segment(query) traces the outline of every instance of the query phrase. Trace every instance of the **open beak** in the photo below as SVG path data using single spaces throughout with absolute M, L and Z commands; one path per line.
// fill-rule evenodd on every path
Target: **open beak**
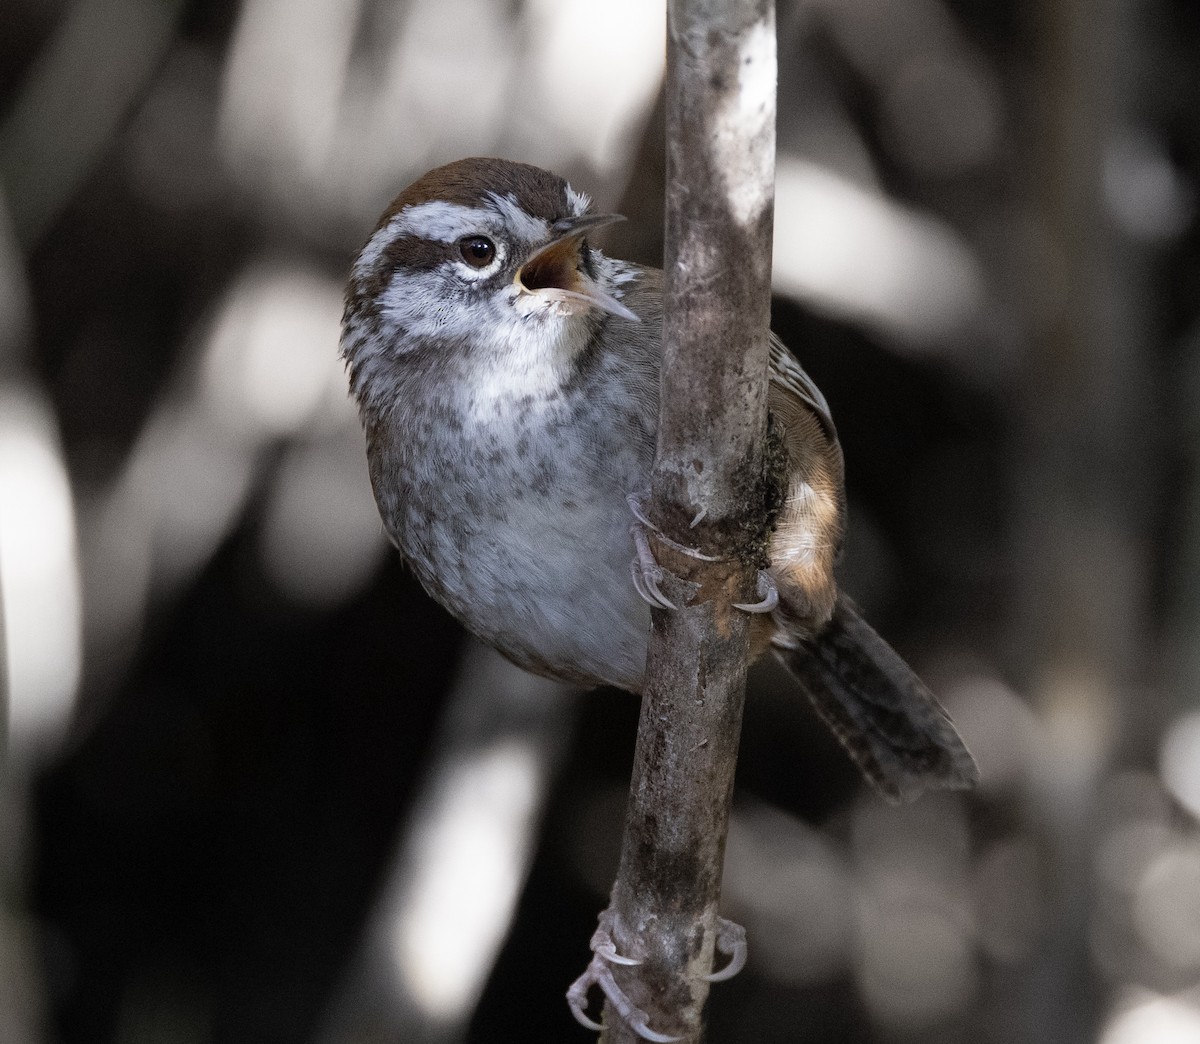
M 561 220 L 553 226 L 554 238 L 534 252 L 517 272 L 515 280 L 524 292 L 541 294 L 548 299 L 580 303 L 635 322 L 640 321 L 637 315 L 603 289 L 581 269 L 583 239 L 590 231 L 623 220 L 623 215 L 599 214 Z

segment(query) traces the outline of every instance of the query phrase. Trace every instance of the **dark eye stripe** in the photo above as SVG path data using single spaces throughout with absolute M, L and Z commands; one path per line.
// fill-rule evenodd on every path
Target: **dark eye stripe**
M 428 270 L 436 267 L 452 257 L 457 249 L 455 245 L 412 236 L 400 236 L 388 245 L 382 253 L 381 260 L 388 271 L 404 268 L 412 270 Z

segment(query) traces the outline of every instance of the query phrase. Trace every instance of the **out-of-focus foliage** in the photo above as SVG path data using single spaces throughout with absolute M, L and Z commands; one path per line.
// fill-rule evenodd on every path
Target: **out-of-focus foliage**
M 631 221 L 608 236 L 611 252 L 655 263 L 660 246 L 664 5 L 643 0 L 243 0 L 10 0 L 0 11 L 0 677 L 7 756 L 0 798 L 0 1039 L 12 1043 L 585 1040 L 562 1002 L 612 878 L 637 708 L 625 695 L 566 695 L 468 646 L 389 555 L 372 505 L 358 428 L 336 357 L 342 278 L 389 197 L 430 166 L 469 154 L 499 154 L 553 168 Z M 852 522 L 843 583 L 944 698 L 981 763 L 982 788 L 893 810 L 870 796 L 781 675 L 757 671 L 748 709 L 725 888 L 728 913 L 750 929 L 751 965 L 712 996 L 712 1040 L 1180 1044 L 1200 1039 L 1200 473 L 1197 173 L 1200 168 L 1200 15 L 1185 1 L 779 0 L 780 107 L 775 326 L 828 395 L 847 452 Z

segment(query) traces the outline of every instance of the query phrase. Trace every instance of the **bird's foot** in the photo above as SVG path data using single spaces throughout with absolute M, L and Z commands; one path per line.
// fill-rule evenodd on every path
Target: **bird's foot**
M 732 978 L 740 972 L 746 963 L 748 952 L 745 930 L 743 926 L 724 918 L 718 918 L 715 945 L 717 951 L 730 959 L 724 967 L 708 974 L 705 978 L 709 983 L 722 982 Z
M 678 543 L 665 535 L 657 525 L 650 520 L 646 513 L 643 503 L 643 494 L 635 493 L 629 493 L 626 497 L 627 503 L 635 519 L 644 529 L 653 532 L 660 541 L 674 550 L 689 557 L 702 561 L 712 562 L 721 560 L 718 556 L 710 556 L 692 547 Z M 692 527 L 704 517 L 705 511 L 702 510 L 692 521 Z
M 634 586 L 641 598 L 653 608 L 674 610 L 678 607 L 664 595 L 660 587 L 664 572 L 655 559 L 647 534 L 652 531 L 660 541 L 683 554 L 702 561 L 717 561 L 717 557 L 708 555 L 670 539 L 650 520 L 645 511 L 640 493 L 629 493 L 626 499 L 635 520 L 631 531 L 637 555 L 631 563 L 631 573 Z M 759 570 L 757 582 L 758 601 L 751 603 L 733 603 L 733 607 L 752 614 L 768 614 L 777 607 L 779 600 L 777 585 L 773 576 L 765 570 Z M 702 511 L 693 521 L 693 525 L 703 517 Z
M 663 570 L 657 563 L 649 544 L 643 522 L 639 520 L 630 527 L 636 550 L 636 556 L 631 562 L 631 574 L 634 586 L 641 598 L 653 608 L 674 610 L 678 607 L 664 595 L 659 586 L 664 574 Z
M 594 986 L 599 986 L 605 997 L 628 1026 L 642 1039 L 659 1044 L 669 1044 L 682 1038 L 656 1032 L 649 1027 L 649 1015 L 634 1005 L 616 982 L 610 965 L 637 966 L 643 962 L 619 954 L 612 939 L 611 930 L 613 915 L 609 908 L 599 915 L 599 926 L 589 942 L 593 955 L 586 970 L 569 988 L 566 995 L 569 1007 L 576 1020 L 586 1028 L 600 1033 L 604 1026 L 589 1017 L 586 1012 L 589 991 Z
M 598 1033 L 604 1028 L 586 1014 L 588 994 L 592 986 L 599 986 L 605 997 L 623 1020 L 644 1040 L 665 1044 L 682 1039 L 651 1030 L 647 1013 L 635 1006 L 614 979 L 611 965 L 638 966 L 642 961 L 621 955 L 617 950 L 612 937 L 613 912 L 607 908 L 599 915 L 599 926 L 589 942 L 593 956 L 586 970 L 569 988 L 566 995 L 572 1014 L 581 1025 Z M 735 976 L 745 966 L 748 951 L 745 931 L 742 926 L 723 918 L 718 918 L 715 950 L 730 959 L 723 967 L 703 977 L 710 983 L 723 982 Z
M 774 577 L 765 570 L 760 570 L 758 574 L 756 591 L 760 600 L 753 603 L 733 603 L 733 607 L 752 614 L 763 614 L 772 612 L 778 605 L 779 601 L 778 589 Z

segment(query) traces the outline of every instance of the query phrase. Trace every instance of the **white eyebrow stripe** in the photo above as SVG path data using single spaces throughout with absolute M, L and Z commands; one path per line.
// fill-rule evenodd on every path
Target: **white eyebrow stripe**
M 410 235 L 429 240 L 451 243 L 492 223 L 496 215 L 489 208 L 467 206 L 435 200 L 406 207 L 385 228 L 389 239 L 402 235 Z
M 376 266 L 387 244 L 391 242 L 394 237 L 391 233 L 392 222 L 389 225 L 375 232 L 360 253 L 353 266 L 352 274 L 356 277 L 360 277 L 372 271 Z
M 363 249 L 353 267 L 354 274 L 360 277 L 374 270 L 385 249 L 400 237 L 411 236 L 438 242 L 452 243 L 469 234 L 494 223 L 496 216 L 493 210 L 433 200 L 407 207 L 374 234 Z
M 537 242 L 546 238 L 549 232 L 549 227 L 546 221 L 531 216 L 520 206 L 513 194 L 502 195 L 489 192 L 488 197 L 497 212 L 502 216 L 506 227 L 520 238 L 530 242 Z
M 488 193 L 488 205 L 476 207 L 436 200 L 408 206 L 374 234 L 362 251 L 354 266 L 355 273 L 360 274 L 373 270 L 387 246 L 401 236 L 412 236 L 436 242 L 453 243 L 467 235 L 477 232 L 496 232 L 498 223 L 503 223 L 504 230 L 530 242 L 540 242 L 549 235 L 549 227 L 546 221 L 531 216 L 520 207 L 514 196 Z

